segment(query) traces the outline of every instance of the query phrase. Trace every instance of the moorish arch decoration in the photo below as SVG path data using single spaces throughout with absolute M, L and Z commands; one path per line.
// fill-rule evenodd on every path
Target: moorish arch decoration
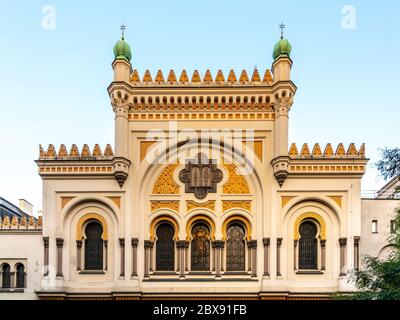
M 173 218 L 167 215 L 161 215 L 152 220 L 151 224 L 150 225 L 150 241 L 154 241 L 156 237 L 156 230 L 158 226 L 164 222 L 169 223 L 174 227 L 174 233 L 175 231 L 173 238 L 174 240 L 178 240 L 179 236 L 179 226 L 176 220 Z
M 234 215 L 229 217 L 223 222 L 222 229 L 222 239 L 224 242 L 227 238 L 227 229 L 230 224 L 235 222 L 243 224 L 245 227 L 245 237 L 247 241 L 251 241 L 251 236 L 252 230 L 251 225 L 248 219 L 240 215 Z
M 193 193 L 197 199 L 204 199 L 210 193 L 215 193 L 217 190 L 217 183 L 221 182 L 223 175 L 222 171 L 219 169 L 217 169 L 217 165 L 215 164 L 215 160 L 208 159 L 206 155 L 200 152 L 194 159 L 188 161 L 184 169 L 180 172 L 179 177 L 180 181 L 185 184 L 185 193 Z
M 76 240 L 80 241 L 81 240 L 83 239 L 83 226 L 87 221 L 92 220 L 96 220 L 101 223 L 102 229 L 102 240 L 107 241 L 108 239 L 108 230 L 107 223 L 104 217 L 99 214 L 95 213 L 89 213 L 84 215 L 79 219 L 79 220 L 77 224 L 77 233 Z
M 159 194 L 176 195 L 180 193 L 180 186 L 174 181 L 173 176 L 175 169 L 178 167 L 179 163 L 176 163 L 172 164 L 168 164 L 164 169 L 157 179 L 154 185 L 152 192 L 154 194 Z
M 300 236 L 300 226 L 303 221 L 307 219 L 310 219 L 316 221 L 319 225 L 321 229 L 320 232 L 320 239 L 322 240 L 326 240 L 326 226 L 325 222 L 322 217 L 318 214 L 313 212 L 308 212 L 300 215 L 299 215 L 295 221 L 294 226 L 294 240 L 299 240 Z
M 223 162 L 223 165 L 227 171 L 229 175 L 227 182 L 223 185 L 223 193 L 226 194 L 248 194 L 250 193 L 250 189 L 246 180 L 243 176 L 238 174 L 237 172 L 237 168 L 236 164 Z
M 209 217 L 205 215 L 197 215 L 193 217 L 187 222 L 186 228 L 186 232 L 187 236 L 186 235 L 186 240 L 190 240 L 192 231 L 191 233 L 192 226 L 196 223 L 200 221 L 204 221 L 207 222 L 210 228 L 210 236 L 211 240 L 215 240 L 215 225 L 213 220 Z

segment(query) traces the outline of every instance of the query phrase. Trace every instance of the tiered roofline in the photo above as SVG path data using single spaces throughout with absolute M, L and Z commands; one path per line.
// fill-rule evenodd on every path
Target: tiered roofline
M 39 216 L 37 220 L 32 216 L 30 216 L 28 220 L 26 217 L 19 218 L 15 216 L 13 216 L 11 220 L 9 216 L 6 216 L 2 219 L 0 216 L 0 230 L 6 230 L 10 229 L 17 230 L 31 230 L 42 229 L 42 216 Z

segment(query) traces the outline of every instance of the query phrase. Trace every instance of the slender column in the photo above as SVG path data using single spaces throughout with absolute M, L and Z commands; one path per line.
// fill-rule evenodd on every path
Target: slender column
M 16 276 L 15 272 L 10 272 L 10 288 L 16 288 Z
M 281 276 L 280 263 L 280 250 L 282 242 L 283 239 L 281 238 L 277 238 L 277 276 Z
M 186 240 L 185 241 L 185 250 L 184 248 L 185 254 L 185 271 L 188 272 L 189 270 L 189 244 L 190 242 Z
M 43 237 L 44 249 L 44 266 L 43 264 L 44 270 L 44 276 L 48 276 L 49 272 L 48 268 L 49 262 L 49 237 Z
M 216 251 L 216 244 L 215 246 L 216 242 L 214 241 L 211 242 L 212 254 L 213 259 L 212 262 L 212 271 L 215 272 L 216 270 L 216 260 L 217 256 Z
M 132 253 L 132 272 L 131 276 L 134 277 L 138 276 L 137 275 L 137 254 L 138 240 L 137 238 L 133 238 L 131 239 Z
M 345 270 L 346 260 L 346 250 L 347 238 L 341 238 L 339 239 L 340 249 L 340 276 L 344 276 L 346 274 Z
M 107 270 L 108 268 L 108 240 L 104 240 L 104 256 L 105 254 L 104 261 L 104 270 Z
M 269 252 L 270 238 L 265 238 L 263 239 L 264 251 L 264 276 L 269 276 Z
M 221 261 L 220 266 L 221 264 L 221 272 L 224 272 L 225 271 L 225 267 L 224 264 L 225 266 L 224 260 L 225 262 L 225 251 L 224 249 L 225 245 L 225 241 L 221 241 L 221 246 L 220 251 Z
M 252 253 L 251 255 L 252 247 L 252 243 L 250 239 L 247 243 L 248 251 L 248 272 L 251 272 L 252 268 Z
M 184 253 L 185 245 L 184 240 L 180 240 L 176 242 L 177 251 L 178 255 L 178 264 L 177 269 L 179 273 L 179 277 L 181 278 L 185 278 L 185 268 Z
M 154 261 L 153 263 L 154 257 L 153 250 L 154 244 L 153 240 L 150 244 L 149 251 L 149 255 L 150 259 L 149 264 L 150 272 L 153 272 L 154 270 L 154 265 L 153 267 Z
M 57 253 L 57 272 L 56 276 L 59 277 L 63 277 L 62 268 L 62 249 L 64 240 L 62 238 L 58 238 L 56 239 Z
M 359 236 L 355 236 L 354 239 L 354 267 L 357 272 L 359 269 L 359 244 L 360 238 Z
M 82 240 L 76 240 L 77 248 L 77 270 L 80 271 L 82 270 L 81 261 L 81 252 L 82 244 Z
M 252 245 L 252 277 L 257 277 L 257 240 L 253 240 L 251 241 Z
M 184 271 L 188 271 L 188 253 L 189 241 L 185 240 L 183 240 L 182 243 L 182 263 L 183 277 L 185 277 L 184 273 L 186 272 Z
M 321 270 L 325 270 L 326 268 L 326 240 L 320 240 L 321 250 Z
M 294 270 L 297 270 L 297 250 L 298 240 L 294 240 L 294 259 L 293 263 L 294 267 Z
M 144 277 L 147 278 L 149 277 L 149 256 L 150 246 L 152 242 L 153 241 L 147 240 L 145 240 L 144 243 L 144 248 L 145 250 L 144 255 L 145 253 L 144 262 Z
M 125 240 L 124 238 L 120 238 L 119 240 L 121 251 L 121 259 L 120 263 L 121 263 L 120 273 L 120 277 L 124 277 L 125 273 Z
M 216 257 L 216 278 L 221 278 L 221 249 L 223 246 L 223 241 L 219 240 L 215 240 L 217 241 L 214 241 L 215 245 Z

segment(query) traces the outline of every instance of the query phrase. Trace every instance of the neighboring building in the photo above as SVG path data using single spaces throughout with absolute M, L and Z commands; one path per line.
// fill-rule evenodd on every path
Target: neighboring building
M 362 202 L 362 237 L 360 244 L 361 257 L 369 256 L 378 257 L 384 259 L 391 253 L 391 248 L 388 241 L 394 230 L 395 209 L 400 206 L 400 199 L 399 195 L 400 185 L 400 177 L 394 177 L 384 186 L 378 192 L 363 195 Z
M 0 300 L 9 299 L 35 299 L 37 297 L 34 291 L 40 288 L 41 284 L 43 263 L 43 250 L 40 249 L 43 245 L 42 232 L 42 218 L 36 219 L 32 216 L 32 205 L 25 200 L 21 199 L 19 208 L 4 199 L 0 197 Z M 28 212 L 21 210 L 26 209 Z
M 227 297 L 265 299 L 325 298 L 336 292 L 347 292 L 354 289 L 345 275 L 359 264 L 358 246 L 361 235 L 361 208 L 360 185 L 367 161 L 363 144 L 358 151 L 353 143 L 347 149 L 341 144 L 334 150 L 329 143 L 323 150 L 317 143 L 311 150 L 305 143 L 299 152 L 295 144 L 288 145 L 289 114 L 297 88 L 291 80 L 291 45 L 283 38 L 274 46 L 272 70 L 260 75 L 256 68 L 250 77 L 245 70 L 238 77 L 232 69 L 226 78 L 220 70 L 214 79 L 209 70 L 201 77 L 197 70 L 190 79 L 184 69 L 178 78 L 172 70 L 165 79 L 160 70 L 154 78 L 147 70 L 142 79 L 132 67 L 130 47 L 123 38 L 115 45 L 114 79 L 108 89 L 115 117 L 115 154 L 109 144 L 103 152 L 97 144 L 92 150 L 85 144 L 81 150 L 74 144 L 69 152 L 63 144 L 57 152 L 52 144 L 45 150 L 41 147 L 37 162 L 39 173 L 43 180 L 43 212 L 44 218 L 42 252 L 44 265 L 50 269 L 37 293 L 40 298 L 77 298 L 99 297 L 113 299 L 168 297 L 181 298 Z

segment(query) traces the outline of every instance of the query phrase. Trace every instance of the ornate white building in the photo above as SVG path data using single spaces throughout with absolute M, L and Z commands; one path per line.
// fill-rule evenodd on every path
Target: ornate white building
M 26 293 L 42 298 L 76 298 L 145 299 L 157 297 L 194 298 L 210 298 L 231 297 L 260 299 L 324 298 L 333 293 L 354 290 L 346 275 L 359 267 L 359 243 L 361 235 L 361 210 L 360 181 L 366 169 L 365 149 L 363 144 L 358 150 L 353 143 L 347 149 L 341 144 L 334 150 L 330 144 L 323 149 L 317 144 L 310 150 L 306 143 L 299 150 L 288 142 L 289 115 L 297 89 L 290 77 L 292 63 L 290 42 L 282 38 L 274 47 L 272 68 L 261 75 L 256 68 L 250 77 L 245 70 L 237 76 L 232 69 L 226 78 L 219 70 L 214 79 L 208 69 L 202 78 L 197 70 L 190 78 L 184 69 L 178 77 L 172 69 L 165 78 L 160 70 L 154 77 L 146 70 L 142 78 L 132 65 L 130 48 L 123 38 L 115 45 L 114 78 L 108 89 L 115 116 L 115 150 L 109 145 L 103 150 L 97 145 L 80 149 L 74 144 L 69 152 L 63 144 L 57 151 L 52 144 L 45 150 L 41 147 L 37 163 L 43 182 L 43 216 L 42 247 L 35 252 L 45 267 L 41 284 Z

